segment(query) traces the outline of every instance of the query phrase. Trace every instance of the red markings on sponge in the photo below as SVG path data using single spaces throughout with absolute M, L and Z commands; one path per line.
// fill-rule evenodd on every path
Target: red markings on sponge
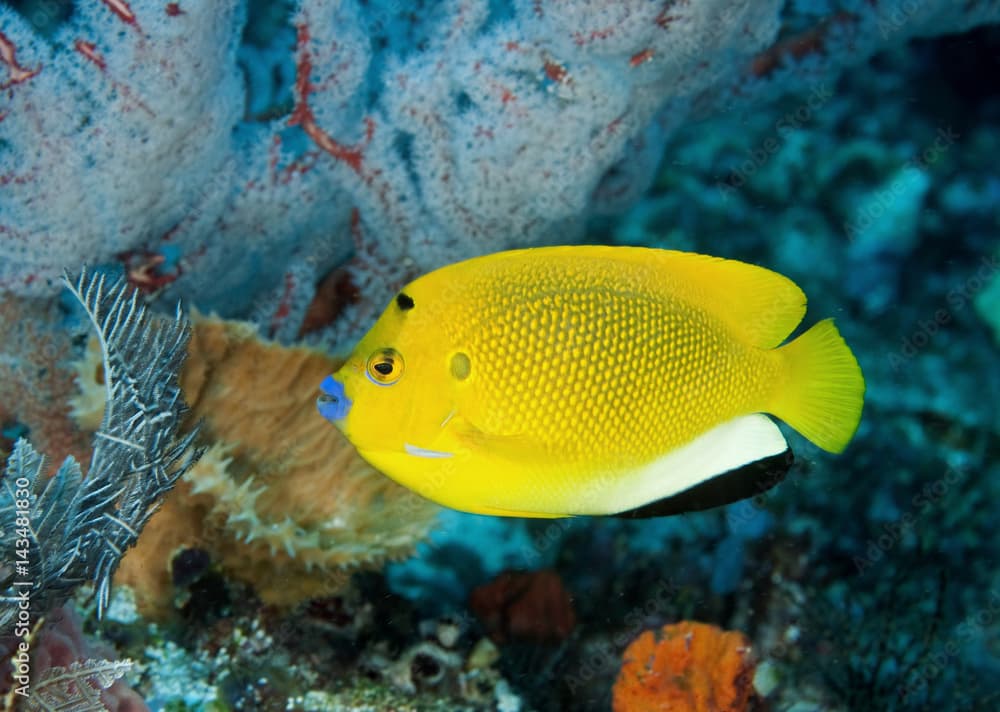
M 0 82 L 0 90 L 3 90 L 26 81 L 39 73 L 42 65 L 30 70 L 23 67 L 17 62 L 16 55 L 17 48 L 12 41 L 0 31 L 0 62 L 8 67 L 8 78 L 5 82 Z
M 359 144 L 348 145 L 334 139 L 319 126 L 308 103 L 309 96 L 316 90 L 310 79 L 313 67 L 311 54 L 308 49 L 310 37 L 308 25 L 302 22 L 297 28 L 297 41 L 298 55 L 296 63 L 296 77 L 295 86 L 296 104 L 288 123 L 289 127 L 299 125 L 318 147 L 336 159 L 342 161 L 358 174 L 362 175 L 363 151 L 374 137 L 375 121 L 369 117 L 364 117 L 365 129 L 365 137 Z
M 74 43 L 74 49 L 102 70 L 105 70 L 107 65 L 102 55 L 97 51 L 94 43 L 85 41 L 81 39 L 77 39 Z
M 124 0 L 102 0 L 103 3 L 117 16 L 123 21 L 130 25 L 134 26 L 138 29 L 137 19 L 129 4 Z

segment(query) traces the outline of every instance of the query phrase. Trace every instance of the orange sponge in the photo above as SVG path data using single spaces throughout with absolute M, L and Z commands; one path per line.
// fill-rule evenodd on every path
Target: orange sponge
M 613 712 L 743 712 L 749 708 L 755 666 L 749 641 L 742 633 L 724 631 L 712 625 L 696 622 L 685 621 L 644 632 L 628 646 L 623 655 L 623 665 L 613 689 Z

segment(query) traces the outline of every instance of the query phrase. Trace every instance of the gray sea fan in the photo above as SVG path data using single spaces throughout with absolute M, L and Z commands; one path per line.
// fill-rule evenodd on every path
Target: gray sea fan
M 80 583 L 94 581 L 98 615 L 103 614 L 109 600 L 111 578 L 124 552 L 133 544 L 164 496 L 202 453 L 191 448 L 197 430 L 179 437 L 178 428 L 186 410 L 177 378 L 185 356 L 190 327 L 179 306 L 173 319 L 151 315 L 122 279 L 108 286 L 103 275 L 83 272 L 77 280 L 63 279 L 82 305 L 97 331 L 103 357 L 106 403 L 102 425 L 93 438 L 93 453 L 86 478 L 74 458 L 67 458 L 52 479 L 46 478 L 43 459 L 26 440 L 19 440 L 8 460 L 6 474 L 0 482 L 0 634 L 28 621 L 18 605 L 28 600 L 31 621 L 65 600 Z
M 0 544 L 2 548 L 4 569 L 3 594 L 0 599 L 0 631 L 8 632 L 18 620 L 22 631 L 40 615 L 67 597 L 83 580 L 70 574 L 78 557 L 78 538 L 66 523 L 72 519 L 77 502 L 76 494 L 82 489 L 82 476 L 78 463 L 71 457 L 66 459 L 52 479 L 46 477 L 43 457 L 37 453 L 27 440 L 19 439 L 8 461 L 6 473 L 0 489 Z M 19 600 L 28 608 L 22 609 L 18 606 Z

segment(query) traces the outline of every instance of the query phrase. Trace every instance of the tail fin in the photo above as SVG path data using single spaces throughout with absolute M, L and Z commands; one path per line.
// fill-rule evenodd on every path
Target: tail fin
M 838 453 L 844 450 L 857 429 L 862 412 L 865 384 L 858 362 L 830 318 L 816 324 L 801 336 L 777 350 L 784 356 L 788 373 L 787 385 L 783 392 L 776 395 L 773 413 L 817 446 L 830 452 Z

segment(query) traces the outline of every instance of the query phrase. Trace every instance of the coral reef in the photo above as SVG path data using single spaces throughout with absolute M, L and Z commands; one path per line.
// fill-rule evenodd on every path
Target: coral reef
M 754 663 L 749 642 L 742 633 L 725 631 L 708 624 L 687 621 L 668 625 L 657 631 L 646 631 L 630 644 L 623 656 L 623 665 L 613 690 L 613 709 L 617 712 L 641 712 L 667 709 L 691 712 L 743 712 L 747 710 L 753 687 Z
M 135 660 L 139 675 L 133 685 L 152 709 L 218 710 L 347 709 L 484 710 L 518 711 L 526 708 L 499 668 L 500 651 L 466 618 L 419 618 L 406 601 L 389 593 L 379 572 L 365 572 L 351 578 L 342 593 L 290 609 L 262 606 L 254 596 L 234 596 L 222 606 L 213 606 L 206 588 L 191 590 L 191 605 L 182 626 L 154 624 L 128 613 L 124 587 L 116 587 L 115 619 L 109 614 L 102 627 L 105 635 L 117 641 L 124 654 Z
M 384 644 L 376 644 L 361 657 L 361 668 L 370 676 L 376 676 L 385 682 L 390 689 L 410 694 L 435 690 L 441 694 L 478 708 L 498 708 L 518 712 L 523 704 L 520 698 L 512 692 L 497 667 L 501 653 L 488 638 L 481 638 L 470 646 L 468 632 L 462 622 L 450 619 L 423 620 L 418 626 L 422 639 L 391 655 Z
M 486 712 L 499 709 L 492 699 L 487 703 L 469 703 L 441 697 L 427 692 L 416 694 L 394 690 L 365 680 L 356 680 L 333 691 L 312 690 L 289 700 L 294 709 L 306 712 L 374 712 L 378 710 L 391 710 L 395 712 Z M 519 708 L 506 701 L 503 712 L 518 712 Z
M 208 449 L 151 521 L 137 548 L 124 558 L 117 581 L 134 586 L 141 611 L 162 616 L 173 606 L 174 586 L 169 564 L 179 550 L 201 548 L 232 578 L 250 583 L 266 603 L 288 605 L 341 590 L 352 572 L 407 555 L 427 534 L 439 508 L 390 481 L 364 462 L 342 436 L 315 413 L 316 384 L 340 364 L 316 349 L 283 346 L 261 339 L 252 325 L 196 315 L 186 363 L 180 377 L 181 390 L 190 407 L 190 421 L 201 421 Z M 83 424 L 95 421 L 93 392 L 99 385 L 92 354 L 77 364 L 81 395 L 74 400 L 74 414 Z
M 685 659 L 678 637 L 657 643 L 656 632 L 678 620 L 743 631 L 760 661 L 753 682 L 756 709 L 827 712 L 998 709 L 1000 634 L 996 528 L 1000 513 L 997 210 L 1000 188 L 1000 27 L 936 36 L 1000 18 L 1000 3 L 929 0 L 10 0 L 0 5 L 0 449 L 6 459 L 22 436 L 19 469 L 58 471 L 66 453 L 90 462 L 88 439 L 66 419 L 67 359 L 84 346 L 70 307 L 74 297 L 56 299 L 60 267 L 86 260 L 136 285 L 149 307 L 171 310 L 177 297 L 228 317 L 252 319 L 259 332 L 230 323 L 211 336 L 204 362 L 218 364 L 191 375 L 208 452 L 143 529 L 114 581 L 130 580 L 149 614 L 174 611 L 166 622 L 140 616 L 118 585 L 99 625 L 95 607 L 81 607 L 85 627 L 134 662 L 128 682 L 153 710 L 610 710 L 629 644 L 624 685 L 645 699 L 672 678 L 647 674 L 669 650 Z M 647 522 L 594 519 L 522 522 L 443 512 L 413 558 L 310 571 L 297 552 L 371 554 L 364 527 L 423 527 L 433 515 L 396 510 L 390 484 L 371 475 L 312 411 L 319 356 L 269 350 L 300 338 L 336 354 L 379 312 L 400 280 L 442 262 L 509 245 L 577 241 L 682 248 L 758 263 L 793 277 L 810 296 L 809 312 L 832 314 L 855 350 L 870 385 L 856 443 L 836 459 L 817 452 L 791 435 L 797 469 L 778 487 L 733 507 Z M 560 579 L 529 606 L 494 579 L 504 570 L 542 571 Z M 88 431 L 101 427 L 104 367 L 96 350 L 82 373 L 95 388 Z M 552 630 L 570 608 L 562 593 L 572 591 L 573 633 L 561 638 L 519 634 Z M 476 618 L 471 591 L 491 591 L 490 610 Z M 677 679 L 706 681 L 713 668 L 697 663 Z M 257 444 L 211 430 L 248 429 Z M 40 541 L 63 550 L 65 527 Z M 286 394 L 289 402 L 263 413 L 257 406 Z M 304 467 L 336 462 L 327 479 Z M 304 465 L 283 493 L 282 472 Z M 246 581 L 283 605 L 264 605 Z M 389 500 L 385 522 L 365 519 Z M 37 450 L 51 456 L 51 467 L 35 468 Z M 72 466 L 49 483 L 77 481 Z

